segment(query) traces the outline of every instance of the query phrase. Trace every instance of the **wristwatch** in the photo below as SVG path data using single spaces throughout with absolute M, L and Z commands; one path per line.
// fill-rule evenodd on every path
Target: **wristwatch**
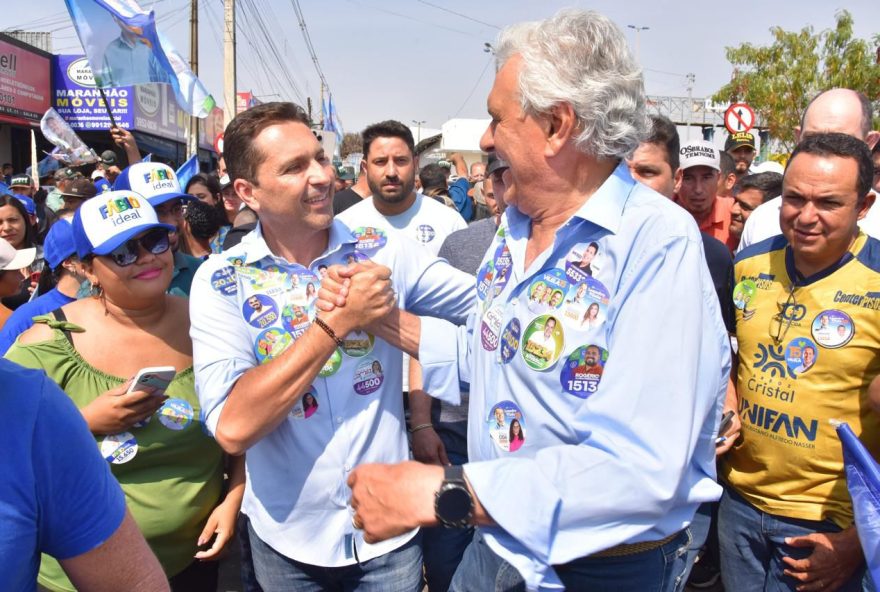
M 442 526 L 448 528 L 463 528 L 469 526 L 473 517 L 474 507 L 473 499 L 464 480 L 463 466 L 446 466 L 444 470 L 444 480 L 435 495 L 435 515 Z

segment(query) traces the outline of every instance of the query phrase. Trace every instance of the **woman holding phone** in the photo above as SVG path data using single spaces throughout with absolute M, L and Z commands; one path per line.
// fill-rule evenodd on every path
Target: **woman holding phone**
M 94 294 L 37 319 L 5 355 L 23 366 L 44 369 L 76 403 L 125 493 L 128 507 L 169 577 L 173 590 L 216 591 L 217 565 L 213 560 L 232 535 L 244 488 L 243 457 L 230 461 L 229 493 L 222 497 L 224 456 L 214 440 L 203 431 L 198 400 L 195 393 L 187 300 L 165 294 L 172 277 L 173 263 L 168 234 L 171 227 L 160 223 L 146 199 L 131 191 L 109 192 L 85 202 L 75 215 L 73 227 L 77 251 Z M 172 367 L 177 372 L 163 394 L 139 385 L 131 389 L 131 379 L 146 367 Z M 44 555 L 38 583 L 53 591 L 74 590 L 56 562 Z M 215 533 L 217 537 L 210 549 L 197 552 Z

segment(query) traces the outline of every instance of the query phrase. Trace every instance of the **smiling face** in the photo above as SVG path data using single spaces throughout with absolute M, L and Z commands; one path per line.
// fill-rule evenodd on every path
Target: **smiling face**
M 138 257 L 132 265 L 118 266 L 110 256 L 96 256 L 89 262 L 83 264 L 87 278 L 94 284 L 100 285 L 106 297 L 124 308 L 138 308 L 142 306 L 155 304 L 156 300 L 162 298 L 171 282 L 173 271 L 173 256 L 170 248 L 159 254 L 154 254 L 138 243 Z M 146 232 L 139 234 L 136 238 L 142 238 Z

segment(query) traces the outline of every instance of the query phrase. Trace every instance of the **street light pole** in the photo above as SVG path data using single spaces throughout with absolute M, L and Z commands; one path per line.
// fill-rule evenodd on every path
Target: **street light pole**
M 638 26 L 630 24 L 626 26 L 636 31 L 636 58 L 637 62 L 640 62 L 640 35 L 641 31 L 649 30 L 650 27 L 646 26 Z
M 417 135 L 416 144 L 420 144 L 420 133 L 421 127 L 425 122 L 426 124 L 426 120 L 412 120 L 412 124 L 413 123 L 417 125 Z

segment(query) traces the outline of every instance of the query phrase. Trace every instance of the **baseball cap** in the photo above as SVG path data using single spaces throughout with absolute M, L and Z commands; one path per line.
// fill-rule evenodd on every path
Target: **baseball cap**
M 91 254 L 106 255 L 134 236 L 152 228 L 162 228 L 175 232 L 175 227 L 159 222 L 155 210 L 146 198 L 132 191 L 111 191 L 84 202 L 75 214 L 73 222 L 73 231 L 78 254 L 81 258 Z
M 71 223 L 67 220 L 62 218 L 57 220 L 50 228 L 44 240 L 44 244 L 43 248 L 44 258 L 50 269 L 54 270 L 69 257 L 76 254 L 77 250 Z
M 114 191 L 132 191 L 146 198 L 153 207 L 174 199 L 185 199 L 190 200 L 195 198 L 182 191 L 175 171 L 167 165 L 161 163 L 145 162 L 140 162 L 127 167 L 120 173 L 113 186 Z
M 69 196 L 79 198 L 84 200 L 94 197 L 98 192 L 96 187 L 89 179 L 79 178 L 72 182 L 66 191 L 60 192 L 61 196 Z
M 20 202 L 24 207 L 26 211 L 29 215 L 36 215 L 36 205 L 33 199 L 28 196 L 19 194 L 13 194 L 12 196 Z
M 104 174 L 102 170 L 98 169 L 95 169 L 91 174 L 91 178 L 93 181 L 97 179 L 105 177 L 104 176 Z
M 493 150 L 488 153 L 487 166 L 486 165 L 485 175 L 488 176 L 499 170 L 509 168 L 509 164 L 504 160 L 498 157 L 496 152 Z
M 13 187 L 20 186 L 29 187 L 33 186 L 33 181 L 28 175 L 19 174 L 11 177 L 9 187 Z
M 741 147 L 748 147 L 755 150 L 755 140 L 753 134 L 746 132 L 738 132 L 733 134 L 729 135 L 725 143 L 724 150 L 727 151 L 735 150 Z
M 784 174 L 784 169 L 783 165 L 777 162 L 768 160 L 757 165 L 753 166 L 750 172 L 754 174 L 765 172 L 773 172 L 781 174 Z
M 221 190 L 226 188 L 232 184 L 232 182 L 228 174 L 220 177 L 219 180 Z
M 64 167 L 55 172 L 55 180 L 73 179 L 77 178 L 80 174 L 72 168 L 68 167 Z
M 36 248 L 31 248 L 16 250 L 9 242 L 4 239 L 0 238 L 0 271 L 23 269 L 31 264 L 34 260 L 36 256 Z
M 336 168 L 337 178 L 341 180 L 354 180 L 355 176 L 354 172 L 352 168 L 347 166 L 337 166 Z
M 108 166 L 115 165 L 117 164 L 117 158 L 115 153 L 111 150 L 107 150 L 102 152 L 100 158 L 101 163 Z
M 683 170 L 696 166 L 706 166 L 720 172 L 720 154 L 718 149 L 710 142 L 703 140 L 698 140 L 685 143 L 680 149 L 680 168 Z

